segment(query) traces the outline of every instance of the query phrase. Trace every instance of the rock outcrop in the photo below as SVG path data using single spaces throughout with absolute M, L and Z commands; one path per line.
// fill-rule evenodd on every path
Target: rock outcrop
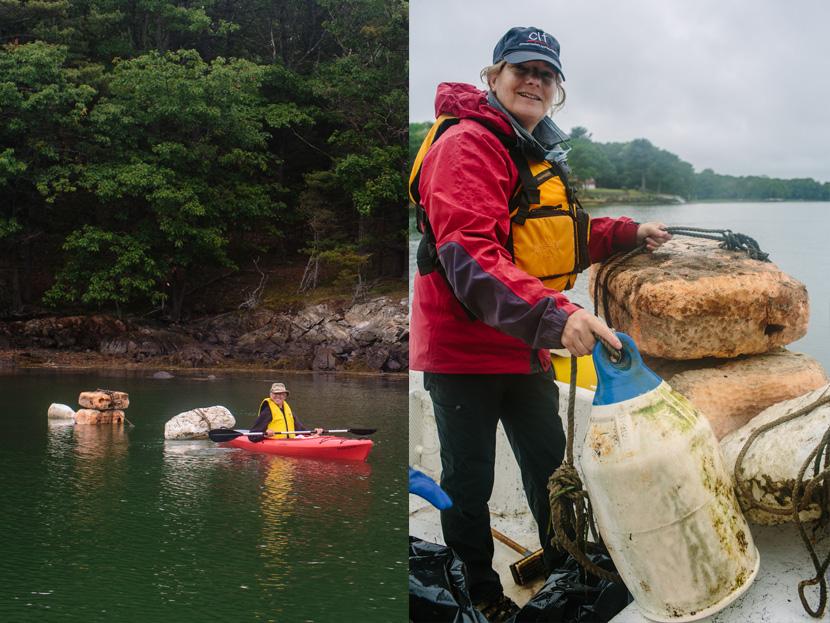
M 779 402 L 797 397 L 822 386 L 829 381 L 820 363 L 809 356 L 781 349 L 761 355 L 747 356 L 731 360 L 711 359 L 688 361 L 673 361 L 644 357 L 646 365 L 670 384 L 674 389 L 688 398 L 709 421 L 715 434 L 718 439 L 739 428 L 766 408 Z
M 406 300 L 394 301 L 385 296 L 341 310 L 327 304 L 310 306 L 295 314 L 258 312 L 242 322 L 238 315 L 228 315 L 215 318 L 198 326 L 194 333 L 202 342 L 221 348 L 232 358 L 260 363 L 265 366 L 281 369 L 310 369 L 324 371 L 348 370 L 397 372 L 408 370 L 408 309 Z
M 714 241 L 684 238 L 672 240 L 654 253 L 636 255 L 625 262 L 625 268 L 613 275 L 608 284 L 608 312 L 600 311 L 614 328 L 632 336 L 643 354 L 669 359 L 730 358 L 738 355 L 763 353 L 795 341 L 806 333 L 809 317 L 809 308 L 806 286 L 779 270 L 774 264 L 749 259 L 741 252 L 720 249 Z M 593 292 L 594 270 L 590 287 Z
M 197 408 L 178 414 L 165 423 L 164 434 L 165 439 L 207 439 L 209 430 L 216 428 L 233 428 L 236 424 L 235 418 L 228 409 L 223 406 L 213 406 L 202 408 Z
M 313 305 L 294 313 L 278 313 L 270 310 L 242 311 L 213 316 L 181 325 L 159 326 L 119 320 L 103 315 L 36 319 L 28 321 L 0 322 L 0 334 L 11 349 L 26 352 L 34 348 L 85 352 L 94 351 L 106 356 L 137 362 L 184 367 L 213 367 L 241 363 L 279 369 L 308 369 L 326 371 L 400 372 L 408 370 L 408 304 L 406 299 L 394 300 L 387 297 L 378 298 L 349 306 L 330 304 Z
M 754 502 L 760 502 L 776 510 L 785 511 L 792 508 L 793 488 L 802 466 L 830 427 L 830 403 L 825 403 L 806 414 L 772 428 L 759 436 L 753 443 L 743 459 L 737 478 L 736 493 L 747 518 L 752 522 L 768 525 L 772 525 L 793 520 L 791 513 L 783 514 L 770 513 L 753 506 Z M 734 473 L 738 455 L 752 433 L 762 426 L 814 403 L 821 398 L 830 396 L 830 384 L 794 399 L 779 403 L 765 410 L 744 426 L 726 436 L 720 443 L 728 469 Z M 802 520 L 816 519 L 821 515 L 817 503 L 811 503 L 799 514 Z M 808 469 L 807 477 L 813 473 Z

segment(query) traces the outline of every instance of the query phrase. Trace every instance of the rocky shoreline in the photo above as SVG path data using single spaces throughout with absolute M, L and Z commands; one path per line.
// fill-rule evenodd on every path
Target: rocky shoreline
M 233 312 L 173 325 L 152 324 L 135 319 L 120 319 L 106 314 L 38 318 L 24 321 L 0 321 L 0 367 L 95 367 L 116 365 L 127 368 L 250 368 L 377 373 L 402 373 L 408 371 L 408 300 L 379 297 L 346 307 L 328 303 L 310 306 L 294 314 L 262 310 Z

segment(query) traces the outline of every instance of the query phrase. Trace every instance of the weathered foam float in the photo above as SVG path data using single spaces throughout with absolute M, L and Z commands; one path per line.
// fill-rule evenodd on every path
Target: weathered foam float
M 123 410 L 115 409 L 107 410 L 85 409 L 79 409 L 75 415 L 75 423 L 81 425 L 114 424 L 122 424 L 125 419 L 125 414 Z
M 105 390 L 97 390 L 95 391 L 81 392 L 77 401 L 81 407 L 88 409 L 101 410 L 118 409 L 122 410 L 129 407 L 129 396 L 126 392 Z
M 794 485 L 799 475 L 799 470 L 830 428 L 830 403 L 825 403 L 804 414 L 760 434 L 752 443 L 744 456 L 737 474 L 736 490 L 742 507 L 751 522 L 766 525 L 773 525 L 795 520 L 791 511 Z M 727 467 L 733 474 L 739 454 L 751 435 L 758 429 L 800 409 L 805 408 L 830 395 L 830 384 L 796 398 L 769 407 L 744 426 L 723 438 L 721 444 Z M 802 521 L 817 519 L 822 512 L 815 501 L 808 501 L 806 507 L 798 513 Z M 758 507 L 757 502 L 783 513 L 770 512 Z M 811 470 L 806 477 L 813 476 Z
M 717 438 L 721 439 L 731 432 L 740 428 L 765 409 L 779 402 L 797 397 L 820 387 L 828 382 L 827 375 L 820 363 L 808 355 L 780 349 L 760 355 L 751 355 L 729 360 L 709 358 L 700 360 L 675 361 L 649 357 L 643 358 L 647 366 L 671 385 L 673 389 L 686 397 L 708 420 Z
M 165 439 L 208 439 L 208 430 L 222 428 L 235 428 L 236 420 L 230 411 L 224 406 L 218 405 L 209 407 L 197 408 L 178 414 L 165 423 L 164 434 Z
M 739 597 L 750 586 L 759 569 L 760 557 L 732 489 L 732 482 L 709 422 L 690 403 L 644 365 L 636 347 L 629 335 L 617 334 L 623 344 L 620 360 L 613 361 L 600 343 L 593 352 L 598 381 L 581 458 L 585 486 L 590 496 L 599 531 L 623 580 L 645 616 L 656 621 L 691 621 L 714 614 Z
M 47 414 L 47 417 L 52 420 L 72 420 L 75 416 L 75 411 L 67 405 L 56 403 L 52 403 L 49 407 Z
M 600 295 L 599 311 L 614 328 L 632 336 L 643 354 L 668 359 L 732 358 L 740 355 L 764 353 L 797 340 L 806 333 L 809 317 L 809 307 L 806 286 L 784 273 L 772 263 L 749 259 L 743 252 L 720 249 L 715 241 L 685 238 L 674 239 L 653 253 L 635 255 L 625 261 L 625 269 L 613 270 L 607 285 L 607 313 Z M 590 290 L 593 291 L 597 268 L 592 266 Z

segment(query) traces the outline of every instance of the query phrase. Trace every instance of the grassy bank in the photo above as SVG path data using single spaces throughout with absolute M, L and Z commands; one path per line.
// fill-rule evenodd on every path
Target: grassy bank
M 682 198 L 672 195 L 648 192 L 630 189 L 616 189 L 598 188 L 589 190 L 581 190 L 578 195 L 581 202 L 585 207 L 615 204 L 668 204 L 683 203 Z

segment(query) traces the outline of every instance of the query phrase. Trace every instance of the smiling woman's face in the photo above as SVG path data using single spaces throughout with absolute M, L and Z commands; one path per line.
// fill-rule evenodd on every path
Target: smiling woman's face
M 530 133 L 552 107 L 556 89 L 555 70 L 548 64 L 542 61 L 535 60 L 516 65 L 506 64 L 499 73 L 490 77 L 489 85 L 499 101 Z
M 271 399 L 279 405 L 281 406 L 285 400 L 288 394 L 284 393 L 277 393 L 271 392 L 270 395 Z

